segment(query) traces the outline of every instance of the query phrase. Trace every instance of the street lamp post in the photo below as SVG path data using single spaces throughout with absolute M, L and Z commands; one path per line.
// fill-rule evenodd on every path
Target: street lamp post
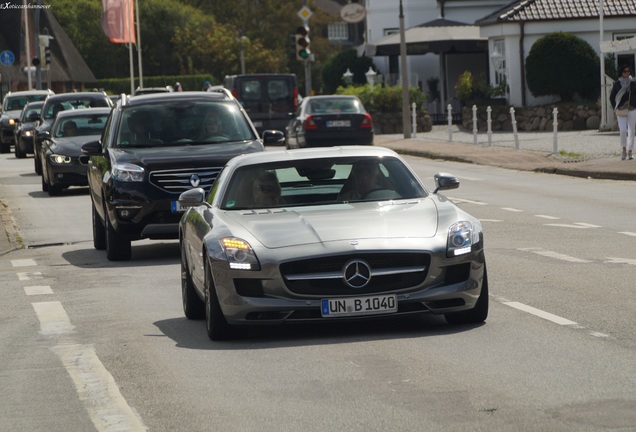
M 402 113 L 403 133 L 405 139 L 411 138 L 411 134 L 409 118 L 410 111 L 409 106 L 409 88 L 407 68 L 407 51 L 405 38 L 404 17 L 402 0 L 400 0 L 399 7 L 400 40 L 400 65 L 402 81 Z
M 373 95 L 373 89 L 375 80 L 377 73 L 370 67 L 368 71 L 365 74 L 368 84 L 369 82 L 370 88 L 370 94 Z
M 345 73 L 344 72 L 342 76 L 345 82 L 346 86 L 350 86 L 352 83 L 353 75 L 354 75 L 350 70 L 348 67 Z

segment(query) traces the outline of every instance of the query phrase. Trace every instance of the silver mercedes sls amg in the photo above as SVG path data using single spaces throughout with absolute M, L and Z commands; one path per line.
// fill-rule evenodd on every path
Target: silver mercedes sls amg
M 183 308 L 187 319 L 206 319 L 208 336 L 213 340 L 223 340 L 245 335 L 250 326 L 393 317 L 426 313 L 443 314 L 450 324 L 483 323 L 488 315 L 488 286 L 482 227 L 479 220 L 459 208 L 438 192 L 459 187 L 458 178 L 441 172 L 435 175 L 435 190 L 429 191 L 399 155 L 386 148 L 349 146 L 326 148 L 263 152 L 235 157 L 223 169 L 208 195 L 198 187 L 181 194 L 177 206 L 184 211 L 179 227 Z

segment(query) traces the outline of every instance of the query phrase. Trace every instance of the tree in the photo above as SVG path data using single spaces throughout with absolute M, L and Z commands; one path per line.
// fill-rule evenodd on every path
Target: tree
M 358 57 L 356 50 L 348 50 L 335 55 L 333 58 L 326 62 L 322 70 L 323 92 L 329 94 L 335 92 L 338 87 L 344 85 L 343 75 L 348 68 L 353 74 L 352 84 L 358 84 L 362 85 L 367 83 L 365 74 L 373 64 L 372 58 L 366 57 Z
M 548 34 L 537 41 L 532 47 L 526 61 L 526 74 L 528 87 L 534 96 L 557 95 L 564 101 L 571 101 L 576 93 L 583 98 L 595 98 L 599 92 L 600 61 L 593 48 L 583 39 L 565 32 L 557 32 Z

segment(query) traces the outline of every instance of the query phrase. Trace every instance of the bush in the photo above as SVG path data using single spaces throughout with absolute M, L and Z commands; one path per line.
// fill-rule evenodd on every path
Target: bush
M 323 87 L 322 92 L 325 94 L 333 94 L 339 86 L 345 85 L 343 75 L 348 68 L 353 74 L 352 81 L 352 85 L 363 85 L 367 82 L 365 74 L 373 64 L 372 59 L 368 57 L 358 57 L 356 50 L 348 50 L 338 54 L 325 63 L 322 72 L 322 79 Z
M 362 102 L 366 109 L 371 112 L 402 112 L 402 86 L 398 85 L 391 87 L 388 86 L 374 85 L 373 97 L 371 97 L 369 84 L 360 86 L 338 87 L 335 93 L 340 94 L 357 96 Z M 419 108 L 426 102 L 426 97 L 418 87 L 409 87 L 409 105 L 415 102 Z
M 565 32 L 555 32 L 547 35 L 538 40 L 532 47 L 526 60 L 526 74 L 528 87 L 534 96 L 543 96 L 558 95 L 562 101 L 572 101 L 576 93 L 584 99 L 592 99 L 598 97 L 599 89 L 600 61 L 593 48 L 583 39 Z

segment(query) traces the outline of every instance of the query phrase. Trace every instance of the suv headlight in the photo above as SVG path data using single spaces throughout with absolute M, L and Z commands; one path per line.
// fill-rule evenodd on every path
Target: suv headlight
M 115 180 L 125 182 L 142 182 L 144 178 L 144 168 L 133 164 L 124 163 L 122 164 L 117 164 L 113 165 L 112 170 L 112 178 Z
M 8 124 L 11 126 L 14 126 L 16 123 L 15 119 L 11 118 L 8 120 Z
M 466 221 L 459 221 L 450 226 L 448 233 L 447 248 L 447 256 L 451 257 L 466 254 L 472 252 L 472 246 L 478 243 L 480 239 L 480 234 L 482 231 L 482 225 L 478 222 L 473 223 Z
M 220 240 L 221 246 L 225 254 L 231 269 L 246 270 L 260 270 L 260 264 L 254 252 L 249 243 L 239 238 L 233 237 L 225 237 Z

